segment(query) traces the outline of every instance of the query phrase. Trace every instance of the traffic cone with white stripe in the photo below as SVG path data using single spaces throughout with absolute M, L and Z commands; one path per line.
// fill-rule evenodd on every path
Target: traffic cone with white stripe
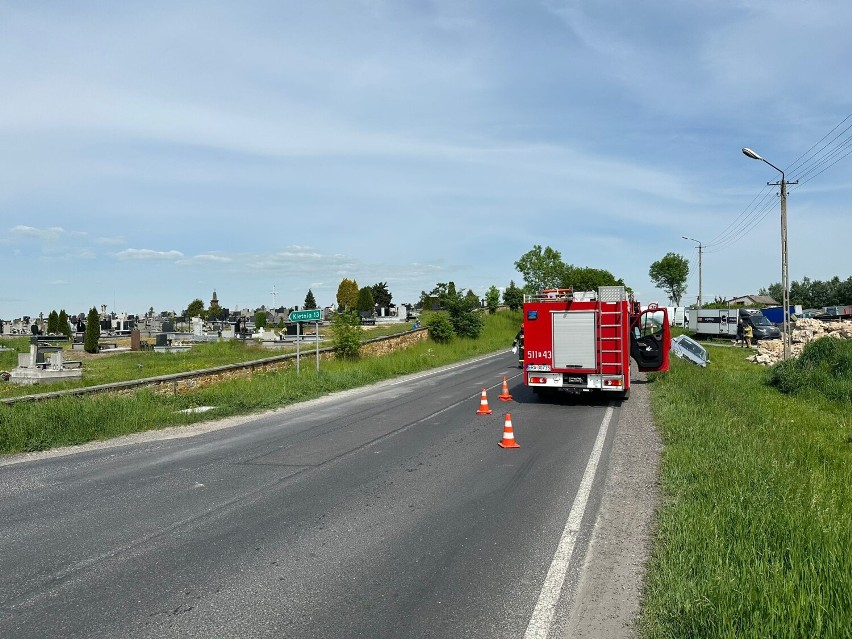
M 492 411 L 489 407 L 486 393 L 486 389 L 483 388 L 481 395 L 480 406 L 476 413 L 476 414 L 481 415 L 491 415 Z
M 498 398 L 502 401 L 512 401 L 513 399 L 509 391 L 507 382 L 507 378 L 503 375 L 502 386 L 502 391 Z
M 504 428 L 502 441 L 498 442 L 498 446 L 505 448 L 520 448 L 519 444 L 515 441 L 510 414 L 506 412 L 505 419 Z

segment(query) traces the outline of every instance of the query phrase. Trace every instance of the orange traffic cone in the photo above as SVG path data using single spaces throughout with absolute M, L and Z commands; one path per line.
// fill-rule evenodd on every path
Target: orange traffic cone
M 506 377 L 503 375 L 502 386 L 502 391 L 498 398 L 502 401 L 512 401 L 513 399 L 509 391 Z
M 480 407 L 476 412 L 476 414 L 481 415 L 488 415 L 492 414 L 492 410 L 489 407 L 486 393 L 486 389 L 483 388 L 481 395 Z
M 520 448 L 519 444 L 515 441 L 512 426 L 511 417 L 509 413 L 506 413 L 505 418 L 503 437 L 502 441 L 498 443 L 499 446 L 505 448 Z

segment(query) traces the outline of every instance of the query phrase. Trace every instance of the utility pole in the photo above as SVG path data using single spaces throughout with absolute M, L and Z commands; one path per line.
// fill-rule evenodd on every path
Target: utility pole
M 700 310 L 702 307 L 702 260 L 703 246 L 701 242 L 693 238 L 682 236 L 682 238 L 688 240 L 696 242 L 698 246 L 699 260 L 699 280 L 698 303 L 698 309 Z
M 788 259 L 787 232 L 787 187 L 790 183 L 786 181 L 785 172 L 749 148 L 743 148 L 741 152 L 749 158 L 762 161 L 781 173 L 781 182 L 767 183 L 767 185 L 780 186 L 781 210 L 781 240 L 782 262 L 782 283 L 783 295 L 782 306 L 783 328 L 782 338 L 783 348 L 783 360 L 789 359 L 791 352 L 791 337 L 789 321 L 789 311 L 790 307 L 789 292 Z M 798 184 L 797 180 L 791 184 Z

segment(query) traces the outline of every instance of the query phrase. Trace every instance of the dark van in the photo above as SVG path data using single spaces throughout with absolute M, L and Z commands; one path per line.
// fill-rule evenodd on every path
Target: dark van
M 761 312 L 749 311 L 745 309 L 740 309 L 740 317 L 750 324 L 753 330 L 753 338 L 755 341 L 771 339 L 781 339 L 781 330 L 771 322 Z

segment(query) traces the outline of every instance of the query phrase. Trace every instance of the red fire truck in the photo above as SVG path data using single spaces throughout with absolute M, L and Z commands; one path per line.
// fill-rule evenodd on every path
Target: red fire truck
M 525 296 L 523 308 L 523 356 L 524 382 L 536 392 L 560 390 L 576 393 L 595 391 L 610 392 L 625 400 L 629 395 L 631 382 L 630 371 L 631 356 L 637 363 L 640 371 L 666 371 L 669 367 L 670 329 L 665 307 L 650 306 L 642 312 L 638 303 L 630 299 L 623 286 L 604 286 L 593 292 L 575 292 L 570 289 L 549 289 L 532 296 Z

